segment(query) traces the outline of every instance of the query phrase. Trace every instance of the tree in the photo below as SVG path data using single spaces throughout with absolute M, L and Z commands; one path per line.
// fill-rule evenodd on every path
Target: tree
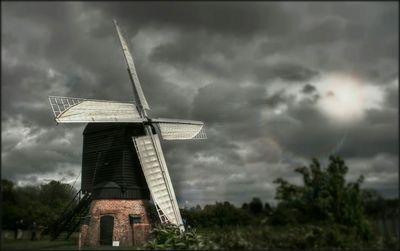
M 48 225 L 58 218 L 65 208 L 71 201 L 77 191 L 72 186 L 56 181 L 51 181 L 50 183 L 36 186 L 25 186 L 23 187 L 15 186 L 13 182 L 6 180 L 2 180 L 2 195 L 3 199 L 2 206 L 2 212 L 3 228 L 8 229 L 13 228 L 16 220 L 23 219 L 28 224 L 34 221 L 36 221 L 38 225 Z
M 200 206 L 193 210 L 181 210 L 182 216 L 186 221 L 189 226 L 196 227 L 218 227 L 222 228 L 226 226 L 230 226 L 247 225 L 251 223 L 251 217 L 249 213 L 245 210 L 236 207 L 227 201 L 222 203 L 217 201 L 214 205 L 205 205 L 202 210 Z
M 197 204 L 195 208 L 193 209 L 198 212 L 202 210 L 200 205 Z
M 276 198 L 279 202 L 273 221 L 281 223 L 292 221 L 303 222 L 319 222 L 336 223 L 349 226 L 356 226 L 359 231 L 366 236 L 370 235 L 370 231 L 363 209 L 363 193 L 360 187 L 363 181 L 363 176 L 359 177 L 356 182 L 346 182 L 345 177 L 348 171 L 348 168 L 343 160 L 339 157 L 331 155 L 329 164 L 327 168 L 322 168 L 318 160 L 313 158 L 311 165 L 298 168 L 295 171 L 303 176 L 303 185 L 300 186 L 291 184 L 285 180 L 280 178 L 274 181 L 278 184 Z
M 268 202 L 267 201 L 264 205 L 264 210 L 267 215 L 268 215 L 272 212 L 272 208 Z
M 8 228 L 9 229 L 13 228 L 16 221 L 19 220 L 19 216 L 17 212 L 17 208 L 15 207 L 16 201 L 16 195 L 14 187 L 14 183 L 11 181 L 7 180 L 3 179 L 5 180 L 1 180 L 2 198 L 2 207 L 1 205 L 2 213 L 2 224 L 4 228 Z
M 14 184 L 13 182 L 5 179 L 4 178 L 1 182 L 2 195 L 3 195 L 2 199 L 2 203 L 6 203 L 7 202 L 11 203 L 15 203 L 15 199 Z
M 254 215 L 259 215 L 263 210 L 263 205 L 260 199 L 256 197 L 254 197 L 251 202 L 250 202 L 248 207 L 249 207 L 250 212 Z

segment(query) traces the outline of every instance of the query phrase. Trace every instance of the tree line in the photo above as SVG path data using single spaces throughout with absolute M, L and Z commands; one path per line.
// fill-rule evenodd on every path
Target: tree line
M 4 179 L 1 180 L 2 206 L 2 229 L 15 229 L 17 221 L 23 220 L 23 223 L 21 227 L 27 229 L 34 221 L 39 226 L 45 227 L 54 222 L 61 214 L 77 192 L 75 188 L 68 184 L 53 180 L 46 184 L 26 186 L 17 186 L 11 181 Z
M 217 228 L 247 226 L 289 226 L 307 224 L 328 225 L 337 224 L 341 226 L 355 228 L 358 234 L 364 238 L 371 238 L 372 230 L 369 220 L 383 216 L 398 217 L 399 199 L 385 199 L 375 191 L 362 189 L 363 176 L 352 182 L 347 182 L 345 178 L 349 168 L 342 159 L 336 156 L 331 156 L 327 167 L 322 167 L 318 160 L 313 159 L 309 166 L 300 167 L 295 170 L 303 179 L 303 185 L 294 185 L 281 178 L 274 180 L 277 186 L 275 198 L 278 202 L 276 206 L 272 206 L 268 203 L 264 203 L 257 197 L 239 207 L 235 206 L 229 202 L 217 202 L 212 205 L 198 206 L 188 209 L 182 209 L 181 213 L 186 225 L 193 228 Z M 19 187 L 11 181 L 2 179 L 1 184 L 2 192 L 2 229 L 14 229 L 16 221 L 23 219 L 27 226 L 34 221 L 39 225 L 46 227 L 58 218 L 77 192 L 71 185 L 56 181 L 52 181 L 43 185 Z
M 301 185 L 292 184 L 281 178 L 274 180 L 277 186 L 275 197 L 278 203 L 274 206 L 262 202 L 260 198 L 254 198 L 240 207 L 236 207 L 229 202 L 220 202 L 202 207 L 198 206 L 182 210 L 182 215 L 186 225 L 186 233 L 179 236 L 179 229 L 173 226 L 158 225 L 153 229 L 152 238 L 145 248 L 160 250 L 161 249 L 223 250 L 228 249 L 238 250 L 279 249 L 348 249 L 399 250 L 398 229 L 391 235 L 382 235 L 372 223 L 373 220 L 385 218 L 394 221 L 399 220 L 399 199 L 384 199 L 375 191 L 362 189 L 363 176 L 349 183 L 345 178 L 349 168 L 341 158 L 332 156 L 327 167 L 322 167 L 319 160 L 313 159 L 310 165 L 297 168 L 295 171 L 302 177 L 303 181 Z
M 311 224 L 318 225 L 332 225 L 336 224 L 345 227 L 354 228 L 359 235 L 366 239 L 372 238 L 373 232 L 371 220 L 387 217 L 392 218 L 399 216 L 399 199 L 384 199 L 377 191 L 362 189 L 363 176 L 352 182 L 347 182 L 345 178 L 348 171 L 348 167 L 342 158 L 335 156 L 330 156 L 328 167 L 322 167 L 318 159 L 313 159 L 310 165 L 297 168 L 295 171 L 301 176 L 303 181 L 303 185 L 294 185 L 279 177 L 273 182 L 277 185 L 275 198 L 278 203 L 274 207 L 267 203 L 263 204 L 260 198 L 255 197 L 249 202 L 244 204 L 240 207 L 236 207 L 229 202 L 218 202 L 213 205 L 207 205 L 202 208 L 198 206 L 182 210 L 182 215 L 188 226 L 199 228 L 245 226 L 287 226 Z

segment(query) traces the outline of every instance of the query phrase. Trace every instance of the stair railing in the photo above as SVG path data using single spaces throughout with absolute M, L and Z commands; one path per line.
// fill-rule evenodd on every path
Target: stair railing
M 83 191 L 79 190 L 74 197 L 66 207 L 60 217 L 49 227 L 52 232 L 52 238 L 53 240 L 57 238 L 70 224 L 73 224 L 74 230 L 79 224 L 80 218 L 77 223 L 73 222 L 74 217 L 78 214 L 79 219 L 84 210 L 83 209 L 87 208 L 90 203 L 91 199 L 91 193 L 86 193 L 81 197 Z M 72 230 L 67 230 L 68 232 L 67 238 L 70 236 L 69 232 Z M 78 202 L 74 205 L 75 200 Z

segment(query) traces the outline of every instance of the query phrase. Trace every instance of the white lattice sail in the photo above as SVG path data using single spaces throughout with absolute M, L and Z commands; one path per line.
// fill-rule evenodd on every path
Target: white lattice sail
M 158 127 L 163 140 L 177 140 L 200 139 L 208 139 L 204 129 L 204 123 L 200 121 L 185 120 L 167 119 L 151 119 Z
M 96 100 L 66 97 L 50 96 L 49 99 L 55 119 L 58 123 L 78 123 L 101 122 L 142 122 L 143 120 L 140 115 L 135 104 L 131 103 L 123 103 L 111 101 Z
M 131 79 L 133 82 L 133 86 L 135 95 L 138 100 L 136 100 L 139 104 L 139 106 L 141 106 L 145 109 L 150 109 L 150 108 L 147 101 L 145 97 L 138 77 L 137 74 L 134 63 L 133 58 L 130 52 L 125 39 L 121 32 L 117 23 L 114 19 L 114 24 L 116 28 L 120 41 L 125 58 L 128 66 L 129 72 Z
M 133 137 L 134 142 L 147 184 L 149 188 L 153 200 L 156 205 L 159 216 L 162 223 L 171 223 L 179 226 L 182 231 L 185 231 L 174 191 L 161 147 L 161 145 L 157 134 L 153 135 L 149 135 L 137 137 Z

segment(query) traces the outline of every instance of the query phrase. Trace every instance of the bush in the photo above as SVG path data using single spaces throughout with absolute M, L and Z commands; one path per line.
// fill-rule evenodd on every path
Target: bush
M 398 249 L 399 245 L 393 241 L 382 242 L 377 238 L 366 241 L 359 234 L 357 228 L 338 224 L 315 225 L 315 224 L 301 224 L 296 225 L 292 225 L 268 227 L 259 227 L 253 226 L 216 229 L 203 229 L 201 232 L 206 243 L 213 243 L 213 247 L 219 249 L 287 249 L 378 249 L 383 249 L 387 248 L 394 249 Z
M 271 218 L 271 223 L 275 224 L 316 223 L 339 224 L 350 226 L 356 226 L 358 232 L 366 241 L 372 237 L 372 233 L 364 212 L 364 192 L 359 188 L 364 179 L 361 175 L 356 182 L 346 182 L 345 179 L 348 169 L 344 161 L 340 157 L 331 156 L 329 165 L 325 168 L 321 167 L 319 160 L 313 159 L 310 166 L 297 168 L 296 171 L 303 176 L 303 185 L 301 186 L 291 184 L 281 178 L 274 181 L 278 184 L 276 198 L 279 202 L 278 206 Z
M 143 248 L 149 249 L 153 249 L 157 250 L 162 249 L 183 250 L 191 249 L 189 250 L 210 249 L 217 249 L 217 247 L 210 242 L 203 238 L 201 235 L 197 234 L 195 229 L 184 231 L 186 232 L 181 233 L 178 227 L 174 225 L 165 224 L 163 225 L 157 225 L 152 229 L 151 234 L 151 240 Z

